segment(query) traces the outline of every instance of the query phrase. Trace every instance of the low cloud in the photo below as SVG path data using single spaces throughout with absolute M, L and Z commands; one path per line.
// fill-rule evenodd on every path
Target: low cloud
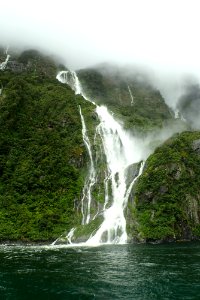
M 27 48 L 35 48 L 61 57 L 66 65 L 73 69 L 78 69 L 103 62 L 112 62 L 120 65 L 135 64 L 152 69 L 152 80 L 155 86 L 160 88 L 167 102 L 171 107 L 175 107 L 182 93 L 182 78 L 187 74 L 194 74 L 199 81 L 200 75 L 200 62 L 199 58 L 200 48 L 199 32 L 200 24 L 199 14 L 200 4 L 199 0 L 170 0 L 166 1 L 154 0 L 150 1 L 146 0 L 103 0 L 99 1 L 89 0 L 56 0 L 46 1 L 32 0 L 28 1 L 22 0 L 11 0 L 1 2 L 0 15 L 0 42 L 5 45 L 10 44 L 22 49 Z

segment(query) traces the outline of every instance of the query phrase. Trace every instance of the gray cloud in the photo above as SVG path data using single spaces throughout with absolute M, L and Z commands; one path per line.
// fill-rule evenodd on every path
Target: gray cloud
M 182 74 L 191 73 L 195 74 L 200 79 L 200 61 L 199 57 L 200 49 L 199 35 L 200 21 L 199 16 L 200 4 L 198 0 L 111 0 L 53 0 L 49 1 L 29 0 L 9 0 L 1 3 L 0 16 L 0 37 L 1 43 L 12 44 L 22 47 L 34 47 L 60 56 L 70 68 L 76 69 L 106 61 L 121 64 L 138 64 L 153 69 L 152 80 L 162 91 L 168 103 L 173 107 L 182 93 Z

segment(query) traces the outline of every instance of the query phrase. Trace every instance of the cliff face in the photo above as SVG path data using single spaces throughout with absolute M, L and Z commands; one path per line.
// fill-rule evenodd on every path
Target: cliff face
M 153 241 L 158 240 L 190 240 L 200 237 L 200 193 L 199 189 L 200 183 L 200 173 L 199 169 L 200 163 L 200 132 L 184 132 L 184 133 L 176 135 L 167 141 L 152 154 L 147 160 L 144 172 L 137 182 L 135 189 L 135 200 L 134 205 L 130 206 L 130 216 L 129 230 L 131 238 L 135 237 L 139 240 Z
M 84 172 L 86 171 L 88 158 L 82 139 L 82 129 L 79 111 L 80 104 L 86 119 L 92 128 L 95 121 L 93 117 L 94 108 L 92 104 L 75 95 L 71 88 L 58 82 L 55 77 L 58 69 L 55 63 L 49 58 L 45 57 L 34 51 L 26 51 L 14 61 L 23 64 L 23 72 L 16 72 L 9 67 L 4 72 L 0 72 L 0 82 L 3 88 L 0 97 L 0 210 L 0 240 L 49 240 L 57 238 L 59 235 L 73 227 L 75 221 L 80 222 L 80 199 L 84 181 Z

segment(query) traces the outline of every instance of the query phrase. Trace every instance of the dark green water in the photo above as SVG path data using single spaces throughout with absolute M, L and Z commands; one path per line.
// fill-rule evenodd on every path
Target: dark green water
M 176 243 L 178 244 L 158 245 L 127 245 L 105 246 L 90 248 L 58 248 L 36 247 L 22 247 L 0 246 L 0 299 L 29 299 L 132 299 L 139 299 L 143 300 L 148 299 L 200 299 L 200 243 Z

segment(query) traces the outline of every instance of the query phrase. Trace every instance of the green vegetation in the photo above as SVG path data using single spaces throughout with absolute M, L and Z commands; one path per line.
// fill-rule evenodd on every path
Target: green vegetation
M 80 105 L 87 121 L 91 123 L 95 122 L 93 117 L 94 106 L 79 96 L 75 96 L 73 91 L 66 85 L 61 84 L 55 79 L 56 71 L 56 66 L 49 58 L 45 58 L 31 50 L 19 56 L 19 61 L 29 65 L 24 73 L 16 73 L 9 70 L 0 73 L 0 82 L 3 86 L 3 91 L 0 97 L 0 209 L 0 240 L 11 240 L 38 241 L 53 240 L 64 232 L 80 222 L 80 197 L 84 182 L 83 174 L 87 164 L 87 154 L 82 139 L 82 129 L 79 112 Z
M 129 205 L 130 213 L 132 217 L 132 221 L 129 225 L 129 233 L 132 237 L 136 236 L 140 240 L 160 240 L 191 239 L 200 237 L 200 194 L 199 190 L 200 182 L 200 154 L 199 150 L 200 144 L 200 132 L 185 132 L 176 135 L 167 141 L 154 152 L 147 160 L 145 169 L 142 175 L 139 179 L 135 188 L 135 200 L 134 205 Z

